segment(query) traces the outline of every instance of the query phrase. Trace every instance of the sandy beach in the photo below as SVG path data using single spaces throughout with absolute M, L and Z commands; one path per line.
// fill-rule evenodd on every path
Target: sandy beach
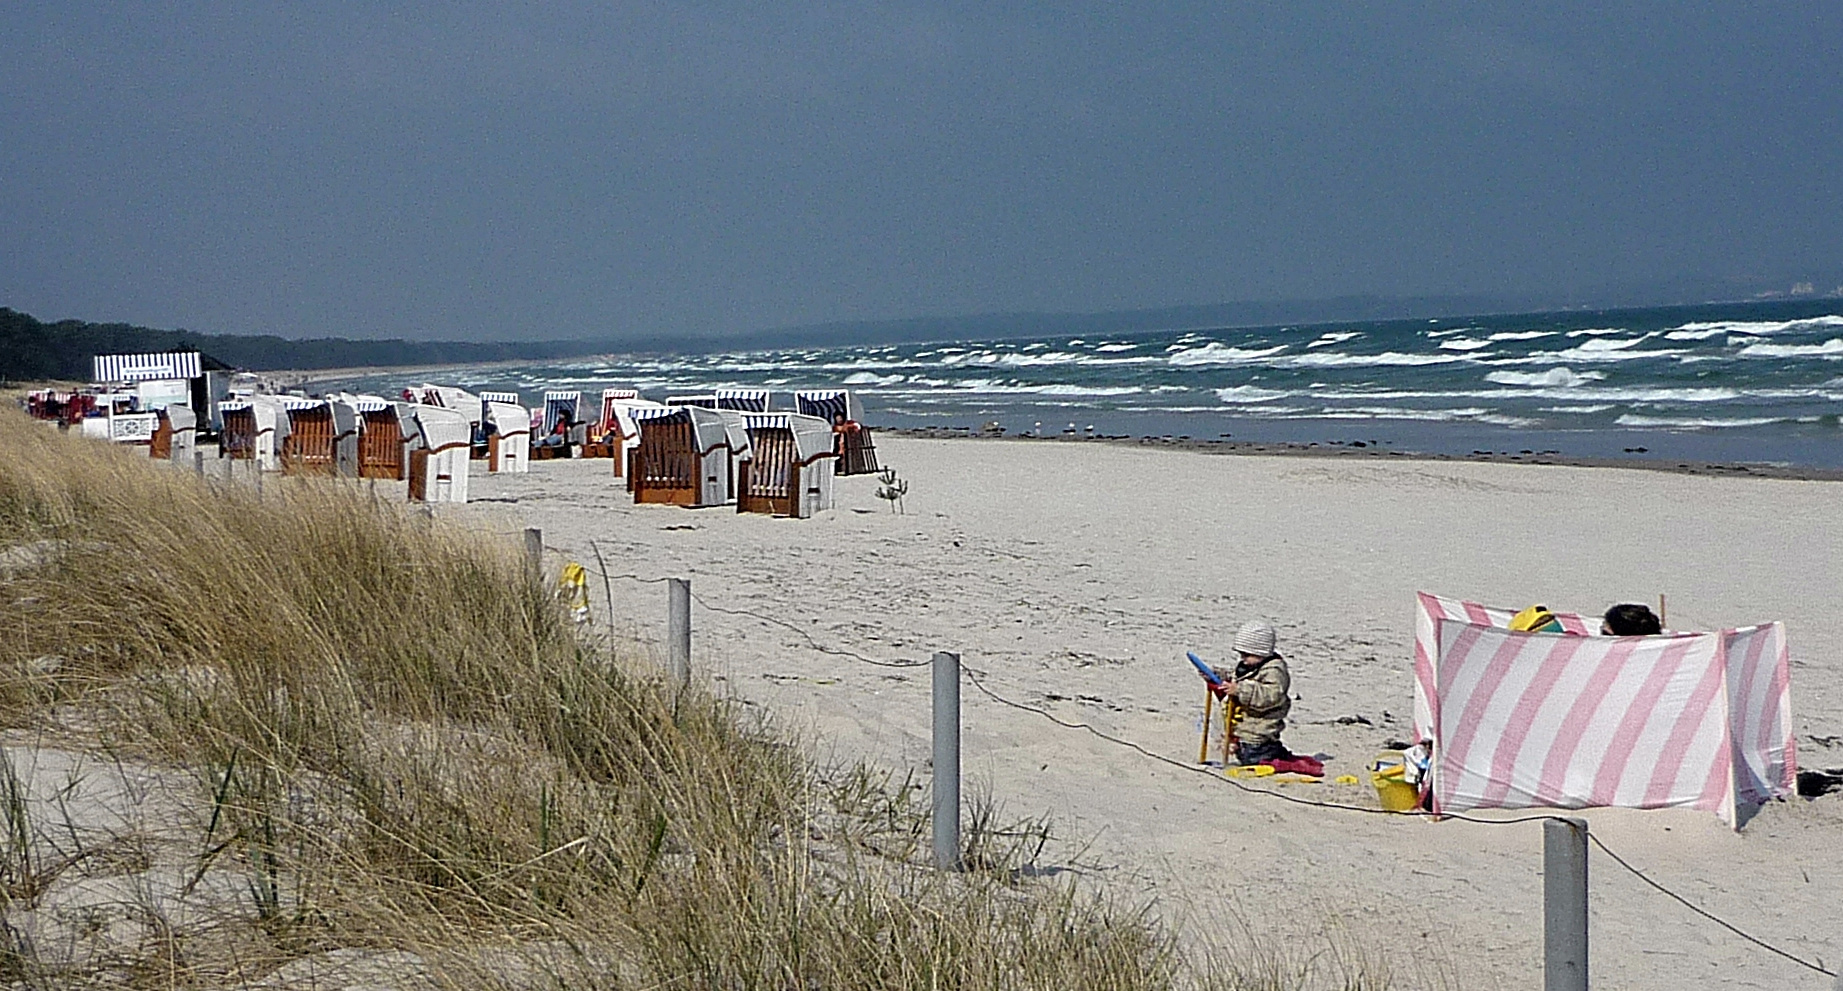
M 882 438 L 880 456 L 910 482 L 904 515 L 893 514 L 869 478 L 840 479 L 835 510 L 806 521 L 634 505 L 604 460 L 537 462 L 529 475 L 477 475 L 470 506 L 441 508 L 443 519 L 512 536 L 528 525 L 542 528 L 553 568 L 573 559 L 595 570 L 598 547 L 610 573 L 693 580 L 695 673 L 831 754 L 925 779 L 929 749 L 928 672 L 881 668 L 815 650 L 800 633 L 732 610 L 788 620 L 823 645 L 883 660 L 916 660 L 954 649 L 997 692 L 1187 761 L 1196 757 L 1202 690 L 1182 658 L 1186 649 L 1221 659 L 1238 623 L 1262 618 L 1276 625 L 1294 674 L 1292 749 L 1329 755 L 1328 774 L 1357 774 L 1387 741 L 1410 737 L 1412 605 L 1416 589 L 1516 607 L 1537 601 L 1586 613 L 1667 593 L 1672 627 L 1705 629 L 1777 619 L 1789 624 L 1801 767 L 1843 765 L 1842 622 L 1829 595 L 1843 577 L 1836 483 L 1498 463 L 1238 456 L 1115 445 Z M 1043 863 L 1124 897 L 1147 900 L 1186 934 L 1263 943 L 1304 958 L 1325 946 L 1317 934 L 1337 928 L 1413 986 L 1443 974 L 1456 987 L 1529 987 L 1541 980 L 1541 826 L 1424 821 L 1292 805 L 1167 765 L 965 690 L 963 760 L 968 780 L 1015 816 L 1048 815 L 1059 836 Z M 1593 831 L 1636 865 L 1698 904 L 1807 958 L 1843 959 L 1843 866 L 1831 852 L 1843 837 L 1843 796 L 1770 805 L 1738 835 L 1709 814 L 1683 811 L 1588 810 Z M 1593 974 L 1601 986 L 1635 988 L 1814 986 L 1817 975 L 1746 944 L 1667 900 L 1595 852 L 1592 869 Z M 593 614 L 605 628 L 657 644 L 667 609 L 662 585 L 592 579 Z M 1368 783 L 1270 785 L 1296 796 L 1375 806 Z

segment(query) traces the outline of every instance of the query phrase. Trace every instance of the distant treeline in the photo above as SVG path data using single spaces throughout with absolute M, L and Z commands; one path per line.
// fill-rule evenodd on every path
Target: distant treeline
M 329 338 L 294 340 L 273 336 L 212 335 L 180 330 L 163 330 L 118 323 L 103 324 L 72 320 L 44 323 L 24 313 L 0 306 L 0 379 L 19 381 L 51 379 L 88 380 L 92 355 L 198 350 L 235 368 L 250 370 L 311 369 L 365 366 L 394 366 L 565 358 L 607 350 L 585 341 L 554 341 L 487 343 Z

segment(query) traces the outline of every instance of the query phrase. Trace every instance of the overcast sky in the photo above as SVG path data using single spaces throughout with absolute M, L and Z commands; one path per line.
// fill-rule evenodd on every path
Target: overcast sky
M 0 8 L 0 303 L 47 318 L 80 317 L 218 332 L 476 338 L 726 332 L 808 322 L 1033 309 L 1079 311 L 1359 293 L 1533 292 L 1690 277 L 1788 277 L 1843 269 L 1843 3 L 1460 4 L 1287 2 L 832 5 L 801 3 L 306 5 L 8 3 Z

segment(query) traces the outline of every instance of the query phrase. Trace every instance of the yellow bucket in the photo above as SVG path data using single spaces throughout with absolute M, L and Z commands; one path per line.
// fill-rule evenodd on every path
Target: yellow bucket
M 1386 752 L 1379 755 L 1376 763 L 1372 766 L 1371 781 L 1377 792 L 1383 810 L 1399 812 L 1410 811 L 1418 807 L 1420 800 L 1418 789 L 1402 780 L 1404 755 L 1398 752 Z

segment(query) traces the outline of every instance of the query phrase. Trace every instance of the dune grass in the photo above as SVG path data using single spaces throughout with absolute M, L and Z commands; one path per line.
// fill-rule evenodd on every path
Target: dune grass
M 983 811 L 967 832 L 978 869 L 948 875 L 926 868 L 925 796 L 869 767 L 828 767 L 703 688 L 668 685 L 639 648 L 583 641 L 513 547 L 410 512 L 351 483 L 270 480 L 264 494 L 54 431 L 3 410 L 0 424 L 0 725 L 180 778 L 184 814 L 143 835 L 48 857 L 33 836 L 64 831 L 82 848 L 76 825 L 25 799 L 7 762 L 0 874 L 0 984 L 24 987 L 339 987 L 339 968 L 381 987 L 1004 989 L 1274 988 L 1299 986 L 1307 971 L 1259 954 L 1198 952 L 1177 941 L 1143 906 L 1122 906 L 1066 881 L 1029 877 L 1015 868 L 1044 843 L 1041 830 L 1010 837 Z M 138 897 L 78 954 L 48 891 L 113 875 L 133 876 Z M 1347 988 L 1388 986 L 1360 966 L 1331 982 Z

